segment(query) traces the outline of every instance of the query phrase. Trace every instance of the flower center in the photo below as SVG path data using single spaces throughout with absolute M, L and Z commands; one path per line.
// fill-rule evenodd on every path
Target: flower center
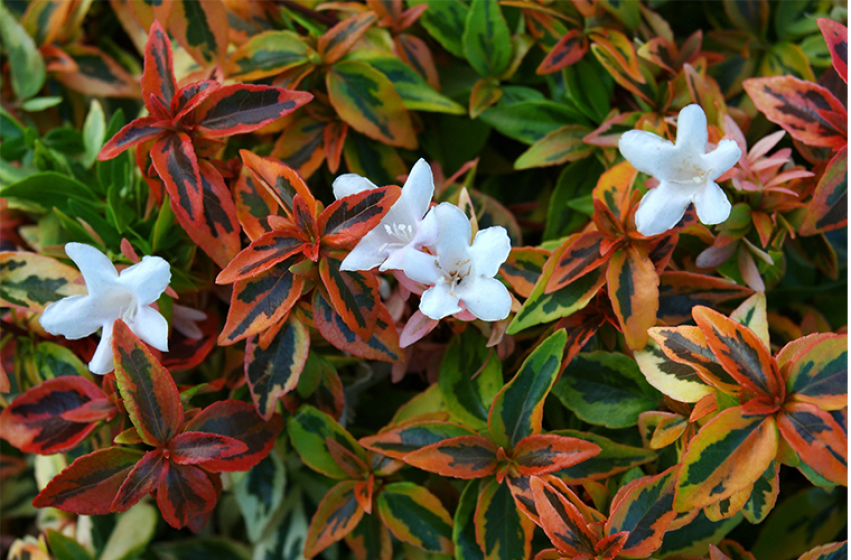
M 120 318 L 126 322 L 134 321 L 138 306 L 134 296 L 130 291 L 122 289 L 114 289 L 109 294 L 106 302 L 116 315 L 116 318 Z
M 690 171 L 692 176 L 690 179 L 682 180 L 669 180 L 670 183 L 686 186 L 705 185 L 709 177 L 714 170 L 710 168 L 702 173 L 700 169 L 694 169 Z
M 395 240 L 384 243 L 380 248 L 378 252 L 382 252 L 387 249 L 398 249 L 411 243 L 415 237 L 414 226 L 409 224 L 401 223 L 383 224 L 385 233 Z
M 439 284 L 450 284 L 450 294 L 454 297 L 458 297 L 454 292 L 455 288 L 465 280 L 470 275 L 472 268 L 472 262 L 468 259 L 457 263 L 455 270 L 444 270 L 444 276 L 438 279 Z M 437 267 L 440 268 L 439 262 Z

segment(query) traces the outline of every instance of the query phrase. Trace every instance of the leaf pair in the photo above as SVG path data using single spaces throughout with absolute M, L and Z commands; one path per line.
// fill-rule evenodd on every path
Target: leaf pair
M 532 477 L 531 487 L 536 506 L 540 514 L 539 523 L 555 547 L 555 551 L 543 551 L 547 558 L 572 558 L 577 557 L 610 560 L 617 558 L 646 558 L 661 546 L 663 537 L 677 514 L 673 507 L 677 465 L 658 475 L 639 478 L 620 488 L 612 500 L 608 519 L 597 511 L 587 506 L 560 479 Z
M 116 358 L 116 381 L 134 429 L 119 436 L 123 441 L 144 443 L 154 448 L 147 452 L 121 447 L 102 449 L 81 457 L 55 477 L 34 500 L 36 507 L 52 506 L 66 511 L 89 515 L 125 511 L 149 493 L 156 491 L 158 505 L 166 521 L 177 529 L 188 525 L 198 530 L 203 526 L 216 503 L 222 487 L 217 472 L 250 469 L 269 452 L 283 423 L 279 416 L 264 424 L 249 404 L 232 401 L 217 402 L 186 420 L 177 389 L 170 375 L 122 321 L 118 320 L 115 325 L 113 347 Z
M 400 189 L 391 186 L 369 190 L 342 198 L 323 210 L 297 173 L 279 161 L 242 151 L 243 162 L 253 176 L 242 182 L 241 197 L 263 201 L 263 208 L 278 212 L 262 220 L 253 215 L 245 218 L 246 230 L 255 236 L 251 244 L 236 256 L 217 277 L 217 283 L 235 285 L 227 322 L 219 339 L 221 344 L 229 344 L 267 330 L 281 321 L 302 295 L 318 281 L 322 287 L 314 298 L 314 320 L 321 333 L 336 346 L 365 357 L 393 361 L 401 357 L 395 328 L 378 295 L 378 281 L 371 272 L 344 271 L 340 268 L 344 251 L 351 249 L 359 239 L 379 223 L 400 195 Z M 378 342 L 383 348 L 373 348 Z
M 410 423 L 361 440 L 365 447 L 398 458 L 415 467 L 444 476 L 466 479 L 482 479 L 478 495 L 467 499 L 475 500 L 475 541 L 486 556 L 503 555 L 509 550 L 530 552 L 532 525 L 526 517 L 538 519 L 530 488 L 530 477 L 543 475 L 573 466 L 599 453 L 598 445 L 576 438 L 542 433 L 543 403 L 557 376 L 566 340 L 565 331 L 559 331 L 540 344 L 523 364 L 517 374 L 494 398 L 487 416 L 487 430 L 483 436 L 464 426 L 452 423 L 431 421 Z M 456 513 L 456 525 L 470 520 L 460 520 Z
M 310 406 L 302 406 L 287 425 L 291 441 L 304 462 L 313 469 L 339 481 L 323 498 L 311 523 L 305 543 L 305 557 L 313 557 L 335 541 L 346 538 L 360 560 L 378 558 L 385 560 L 392 554 L 388 530 L 398 539 L 428 552 L 444 554 L 452 554 L 452 520 L 440 500 L 425 488 L 409 482 L 390 482 L 385 479 L 403 466 L 402 462 L 365 449 L 341 426 L 326 414 Z M 375 509 L 381 522 L 377 525 L 370 515 Z M 363 541 L 364 534 L 373 532 L 368 543 Z M 373 549 L 382 542 L 388 545 L 379 547 L 376 557 Z
M 143 99 L 150 115 L 135 120 L 123 128 L 103 146 L 98 156 L 99 161 L 110 159 L 136 145 L 141 154 L 150 153 L 151 165 L 166 187 L 176 216 L 191 238 L 221 266 L 225 266 L 239 250 L 240 243 L 236 209 L 221 173 L 211 164 L 198 158 L 197 150 L 221 143 L 218 139 L 256 130 L 288 114 L 312 99 L 311 94 L 266 86 L 236 84 L 223 86 L 213 81 L 193 82 L 179 89 L 175 81 L 171 47 L 166 33 L 157 20 L 153 22 L 146 47 L 142 89 Z
M 654 325 L 659 304 L 659 272 L 665 268 L 678 239 L 677 232 L 649 239 L 636 232 L 633 215 L 637 204 L 632 187 L 638 172 L 624 161 L 602 174 L 593 192 L 595 231 L 572 235 L 553 251 L 531 293 L 506 332 L 512 334 L 532 325 L 568 316 L 584 308 L 605 284 L 618 325 L 630 347 L 638 351 L 648 342 L 647 329 Z
M 764 318 L 764 303 L 753 305 L 754 296 L 729 318 L 707 308 L 695 307 L 692 311 L 698 327 L 651 328 L 651 335 L 669 360 L 692 367 L 701 379 L 720 393 L 735 396 L 744 404 L 722 410 L 697 433 L 688 446 L 677 485 L 676 508 L 681 511 L 708 506 L 740 495 L 740 507 L 744 506 L 755 485 L 778 454 L 779 435 L 814 473 L 836 483 L 844 483 L 847 476 L 847 441 L 844 431 L 829 412 L 843 407 L 847 397 L 847 358 L 846 337 L 837 335 L 815 335 L 791 342 L 774 359 L 767 348 L 767 328 L 760 328 L 759 314 Z M 756 326 L 756 332 L 736 320 Z

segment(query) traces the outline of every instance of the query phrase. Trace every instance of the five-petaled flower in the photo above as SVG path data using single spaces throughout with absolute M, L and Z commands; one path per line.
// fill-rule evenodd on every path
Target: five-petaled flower
M 498 321 L 506 318 L 510 311 L 512 300 L 507 288 L 494 277 L 510 252 L 512 244 L 504 227 L 494 226 L 479 231 L 471 244 L 471 226 L 467 217 L 461 209 L 449 203 L 442 203 L 430 211 L 423 222 L 433 222 L 438 234 L 437 241 L 429 248 L 434 252 L 409 251 L 405 254 L 403 272 L 409 279 L 431 286 L 422 295 L 419 309 L 425 315 L 436 320 L 466 310 L 478 318 L 487 321 Z M 430 228 L 430 224 L 423 225 Z
M 378 266 L 381 271 L 402 269 L 405 259 L 405 255 L 409 250 L 417 251 L 423 247 L 432 244 L 437 238 L 437 231 L 422 219 L 429 208 L 434 189 L 432 172 L 425 160 L 420 159 L 413 167 L 402 189 L 402 194 L 379 224 L 363 237 L 342 263 L 341 270 L 370 270 Z M 369 189 L 378 188 L 370 180 L 355 174 L 344 174 L 336 179 L 333 184 L 334 195 L 337 199 Z
M 64 336 L 69 339 L 82 339 L 102 328 L 101 339 L 88 368 L 94 373 L 105 374 L 113 371 L 112 338 L 113 324 L 117 318 L 122 318 L 134 333 L 145 342 L 162 351 L 168 351 L 168 324 L 164 317 L 151 306 L 167 288 L 171 277 L 169 264 L 161 257 L 145 256 L 140 262 L 125 269 L 119 274 L 108 257 L 92 246 L 79 243 L 68 243 L 65 247 L 66 255 L 79 266 L 89 294 L 66 297 L 49 305 L 40 318 L 41 325 L 50 334 Z
M 638 232 L 647 236 L 660 234 L 674 227 L 684 215 L 689 203 L 693 202 L 699 219 L 706 224 L 717 224 L 723 222 L 730 216 L 731 204 L 715 180 L 737 163 L 742 152 L 733 140 L 722 140 L 714 151 L 705 153 L 708 137 L 706 116 L 700 105 L 692 104 L 682 109 L 678 117 L 676 144 L 650 132 L 635 130 L 624 133 L 619 140 L 619 151 L 637 170 L 652 176 L 661 182 L 644 196 L 635 215 L 635 221 Z

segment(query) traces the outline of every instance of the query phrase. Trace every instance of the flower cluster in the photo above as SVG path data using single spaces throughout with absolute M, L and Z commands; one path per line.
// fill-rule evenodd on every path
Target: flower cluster
M 421 286 L 420 312 L 435 321 L 454 314 L 460 318 L 477 318 L 488 321 L 503 320 L 509 315 L 512 299 L 506 287 L 494 277 L 510 253 L 511 243 L 505 228 L 498 226 L 489 227 L 478 232 L 473 239 L 470 221 L 460 208 L 446 201 L 430 209 L 434 188 L 432 172 L 425 160 L 420 159 L 413 167 L 403 187 L 401 196 L 376 228 L 367 233 L 343 261 L 342 270 L 368 270 L 378 267 L 380 271 L 394 270 Z M 337 178 L 333 185 L 335 197 L 339 198 L 378 187 L 366 178 L 353 174 L 346 174 Z

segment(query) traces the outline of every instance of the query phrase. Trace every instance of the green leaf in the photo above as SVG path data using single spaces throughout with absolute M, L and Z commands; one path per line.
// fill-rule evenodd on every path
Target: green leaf
M 98 203 L 98 198 L 90 188 L 81 182 L 63 174 L 51 171 L 47 171 L 31 175 L 22 180 L 0 189 L 0 196 L 10 199 L 10 201 L 19 200 L 35 204 L 44 209 L 56 208 L 67 210 L 69 201 L 75 200 L 85 203 Z
M 487 425 L 488 409 L 490 404 L 502 385 L 502 365 L 494 350 L 485 347 L 486 342 L 475 329 L 467 329 L 451 341 L 440 364 L 439 385 L 450 413 L 465 425 L 473 429 L 484 429 Z
M 1 2 L 0 5 L 0 37 L 7 53 L 11 76 L 12 88 L 19 101 L 29 99 L 39 92 L 44 84 L 46 76 L 44 61 L 34 41 Z
M 582 139 L 592 130 L 586 126 L 574 124 L 567 124 L 547 133 L 544 137 L 537 141 L 515 161 L 514 168 L 518 170 L 556 165 L 574 161 L 587 157 L 594 151 L 594 147 L 585 143 Z
M 583 479 L 600 480 L 652 461 L 657 458 L 657 454 L 652 450 L 629 446 L 619 443 L 600 435 L 576 430 L 557 430 L 547 433 L 563 436 L 576 438 L 596 444 L 602 450 L 599 454 L 571 467 L 566 468 L 556 472 L 554 474 L 569 484 L 578 484 Z
M 289 491 L 286 499 L 278 510 L 276 515 L 265 537 L 254 545 L 253 560 L 298 560 L 302 558 L 303 548 L 308 529 L 308 519 L 304 511 L 303 496 L 301 489 L 297 487 Z
M 346 60 L 336 63 L 327 72 L 326 81 L 330 102 L 341 118 L 356 130 L 378 141 L 394 146 L 412 149 L 417 148 L 417 141 L 408 112 L 390 80 L 378 70 L 363 62 Z
M 640 413 L 655 409 L 660 400 L 657 392 L 646 382 L 635 361 L 622 354 L 613 354 L 602 352 L 577 355 L 568 366 L 560 379 L 553 388 L 553 392 L 567 408 L 573 411 L 581 419 L 586 422 L 611 428 L 624 428 L 636 425 Z
M 507 484 L 500 484 L 491 476 L 481 482 L 475 517 L 476 540 L 484 552 L 486 560 L 513 560 L 530 557 L 532 536 L 535 525 L 529 518 L 518 509 Z
M 350 55 L 347 59 L 363 61 L 384 74 L 393 85 L 400 97 L 405 108 L 409 110 L 435 112 L 451 114 L 465 114 L 465 108 L 458 103 L 434 90 L 421 75 L 397 57 L 385 55 L 377 51 L 363 49 L 356 51 Z
M 241 81 L 252 81 L 275 75 L 308 62 L 307 53 L 308 48 L 304 40 L 297 34 L 291 31 L 280 31 L 275 30 L 263 32 L 253 36 L 247 41 L 241 45 L 231 54 L 225 67 L 225 71 L 229 78 Z
M 95 161 L 100 150 L 104 143 L 106 131 L 106 124 L 103 110 L 99 102 L 95 98 L 91 102 L 89 112 L 84 123 L 82 132 L 85 149 L 85 154 L 82 162 L 85 168 L 89 168 Z
M 453 533 L 453 541 L 455 548 L 455 560 L 484 560 L 484 555 L 476 540 L 475 516 L 480 484 L 480 480 L 471 480 L 461 494 L 454 518 Z
M 397 482 L 386 485 L 377 499 L 378 511 L 382 520 L 395 537 L 429 552 L 451 554 L 452 550 L 452 536 L 453 528 L 452 519 L 438 498 L 425 488 L 410 482 Z
M 231 474 L 235 498 L 243 517 L 249 540 L 254 544 L 262 537 L 282 503 L 285 496 L 286 477 L 285 466 L 279 454 L 274 449 L 255 466 L 246 472 L 236 472 Z
M 407 4 L 411 7 L 422 4 L 428 4 L 428 8 L 418 20 L 434 39 L 444 47 L 449 52 L 460 58 L 465 56 L 462 39 L 465 29 L 465 24 L 469 10 L 466 4 L 460 1 L 430 0 L 408 0 Z
M 699 557 L 705 554 L 710 543 L 718 543 L 743 520 L 741 514 L 737 514 L 732 517 L 719 522 L 713 522 L 708 520 L 702 510 L 695 519 L 686 525 L 666 533 L 661 548 L 655 552 L 654 557 L 663 558 L 675 555 L 690 556 L 695 555 Z M 771 557 L 758 559 L 763 560 L 776 560 Z
M 562 355 L 567 338 L 566 332 L 561 329 L 539 344 L 523 363 L 514 378 L 497 394 L 491 407 L 488 419 L 488 427 L 495 444 L 512 450 L 522 438 L 541 432 L 544 402 L 559 373 Z
M 61 376 L 74 376 L 78 375 L 91 379 L 92 377 L 86 366 L 74 352 L 68 348 L 52 342 L 46 341 L 40 343 L 36 346 L 35 359 L 36 366 L 42 379 L 48 379 Z
M 52 554 L 58 560 L 92 560 L 91 556 L 82 545 L 72 538 L 66 536 L 53 529 L 47 529 L 47 535 L 48 543 Z
M 149 503 L 139 503 L 124 513 L 119 514 L 115 526 L 97 560 L 131 560 L 136 558 L 145 551 L 154 536 L 160 516 L 158 510 Z
M 581 195 L 587 194 L 590 205 L 593 213 L 591 193 L 599 177 L 604 171 L 603 165 L 595 158 L 585 158 L 572 163 L 564 168 L 558 178 L 549 200 L 545 230 L 543 236 L 544 240 L 555 240 L 575 232 L 587 222 L 587 215 L 583 215 L 572 202 L 577 201 Z
M 496 105 L 488 108 L 481 113 L 480 118 L 504 135 L 529 145 L 533 144 L 561 126 L 573 123 L 583 118 L 566 105 L 547 100 L 539 100 L 523 101 L 515 103 L 506 103 L 504 97 Z
M 762 525 L 752 551 L 757 560 L 789 560 L 795 558 L 817 545 L 836 540 L 840 534 L 844 535 L 844 527 L 847 520 L 846 502 L 843 494 L 835 491 L 831 493 L 820 488 L 809 488 L 787 498 L 776 507 Z
M 462 37 L 464 54 L 472 67 L 479 75 L 497 77 L 507 70 L 511 62 L 512 48 L 510 37 L 510 32 L 497 0 L 475 0 L 471 5 L 466 17 L 464 32 Z
M 63 98 L 58 96 L 52 96 L 48 97 L 37 97 L 28 99 L 22 103 L 21 107 L 24 111 L 31 112 L 39 112 L 55 106 L 62 102 Z
M 287 423 L 287 429 L 292 443 L 304 463 L 311 468 L 332 478 L 339 479 L 346 479 L 351 478 L 338 464 L 329 450 L 326 442 L 326 438 L 331 438 L 364 461 L 366 457 L 364 450 L 344 428 L 327 414 L 309 405 L 303 405 L 299 410 Z
M 554 254 L 547 262 L 538 281 L 530 295 L 507 329 L 507 334 L 516 334 L 527 328 L 540 324 L 547 323 L 563 317 L 566 317 L 583 308 L 595 297 L 599 290 L 606 281 L 605 266 L 583 276 L 566 286 L 549 294 L 545 294 L 545 290 L 548 280 L 552 275 L 559 260 Z

